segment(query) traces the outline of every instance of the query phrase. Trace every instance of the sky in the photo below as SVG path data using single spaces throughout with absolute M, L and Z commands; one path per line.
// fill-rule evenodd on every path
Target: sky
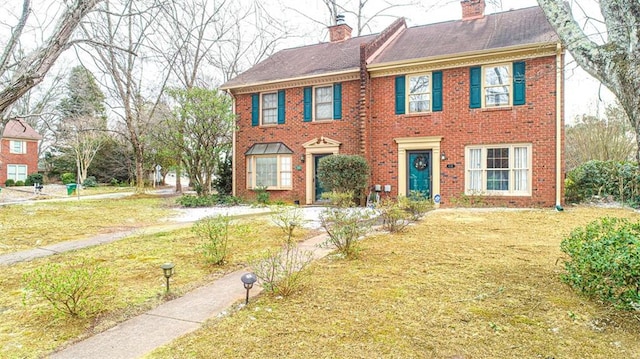
M 578 66 L 567 52 L 565 68 L 565 121 L 572 124 L 576 116 L 584 114 L 603 115 L 605 106 L 614 102 L 614 97 L 610 91 Z M 311 44 L 321 41 L 327 41 L 327 31 L 320 25 L 300 14 L 314 14 L 313 18 L 327 23 L 328 11 L 321 0 L 280 0 L 285 9 L 284 13 L 286 18 L 300 28 L 300 33 L 305 33 L 304 38 L 291 39 L 290 46 Z M 415 26 L 460 19 L 461 15 L 460 0 L 424 0 L 419 2 L 419 6 L 397 7 L 389 11 L 393 16 L 405 16 L 408 26 Z M 498 7 L 487 4 L 486 14 L 528 7 L 537 5 L 537 0 L 501 0 L 502 6 Z M 587 13 L 594 18 L 599 17 L 599 9 L 596 0 L 578 0 Z M 382 30 L 393 21 L 394 17 L 382 17 L 372 24 L 370 31 L 363 32 L 363 34 L 376 33 Z M 369 0 L 368 6 L 375 11 L 384 7 L 385 0 Z M 345 14 L 347 24 L 355 29 L 356 17 L 350 14 Z M 395 0 L 391 3 L 402 3 L 402 0 Z M 577 13 L 576 16 L 581 17 L 583 14 Z M 350 0 L 354 4 L 358 0 Z

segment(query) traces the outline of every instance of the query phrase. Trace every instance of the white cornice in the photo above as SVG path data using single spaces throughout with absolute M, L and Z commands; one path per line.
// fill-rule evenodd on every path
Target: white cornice
M 245 86 L 231 87 L 221 87 L 222 90 L 228 90 L 235 94 L 241 94 L 262 92 L 278 90 L 279 89 L 299 87 L 312 86 L 346 81 L 357 80 L 359 79 L 359 69 L 352 69 L 346 71 L 317 75 L 294 78 L 260 83 L 253 84 Z
M 446 56 L 418 59 L 388 63 L 369 65 L 368 68 L 372 77 L 380 77 L 400 74 L 426 72 L 435 70 L 464 67 L 485 64 L 495 62 L 503 62 L 512 61 L 520 59 L 550 56 L 555 56 L 557 43 L 541 44 L 534 46 L 521 46 L 504 49 L 497 51 L 485 51 L 462 54 L 454 57 Z

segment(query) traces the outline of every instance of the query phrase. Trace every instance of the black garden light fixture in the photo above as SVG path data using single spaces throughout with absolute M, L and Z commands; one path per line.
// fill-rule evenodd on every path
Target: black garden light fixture
M 246 290 L 246 298 L 245 305 L 248 304 L 249 300 L 249 292 L 253 285 L 257 280 L 256 274 L 252 273 L 246 273 L 241 277 L 241 281 L 243 282 L 244 287 Z
M 169 279 L 174 273 L 174 269 L 175 265 L 172 263 L 165 263 L 161 265 L 164 275 L 166 279 L 166 292 L 169 292 L 170 287 L 169 286 Z

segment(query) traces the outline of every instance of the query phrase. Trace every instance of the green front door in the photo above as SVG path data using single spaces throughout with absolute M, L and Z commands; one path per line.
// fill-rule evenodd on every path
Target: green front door
M 431 198 L 431 182 L 432 160 L 432 151 L 416 151 L 414 152 L 408 152 L 408 162 L 407 166 L 408 170 L 408 174 L 407 195 L 410 195 L 419 192 L 427 198 Z
M 319 180 L 318 179 L 318 174 L 319 160 L 323 157 L 328 156 L 326 155 L 314 155 L 314 169 L 315 197 L 315 202 L 322 201 L 322 194 L 324 193 L 324 189 L 323 189 Z

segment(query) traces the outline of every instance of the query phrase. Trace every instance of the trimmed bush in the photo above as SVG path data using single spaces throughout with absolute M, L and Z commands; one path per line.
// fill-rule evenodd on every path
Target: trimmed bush
M 28 186 L 32 186 L 37 183 L 42 185 L 43 183 L 44 185 L 44 179 L 42 174 L 38 173 L 35 173 L 28 175 L 26 180 L 25 181 L 25 185 Z
M 326 156 L 320 159 L 318 167 L 318 179 L 325 190 L 342 193 L 353 192 L 356 199 L 361 198 L 368 184 L 369 174 L 369 167 L 366 161 L 362 156 L 354 155 L 339 155 L 334 155 Z
M 21 180 L 19 180 L 15 182 L 15 186 L 25 186 L 25 182 Z
M 573 231 L 570 236 L 561 242 L 561 250 L 569 255 L 570 259 L 565 262 L 566 273 L 561 277 L 564 281 L 587 296 L 615 306 L 619 308 L 640 310 L 640 223 L 631 223 L 627 219 L 613 218 L 603 218 L 589 224 L 584 228 L 579 228 Z
M 60 178 L 61 178 L 62 183 L 66 185 L 67 184 L 72 184 L 76 183 L 76 178 L 75 174 L 71 173 L 63 173 Z
M 96 177 L 92 176 L 90 176 L 86 178 L 82 185 L 85 187 L 97 187 L 98 184 L 96 180 Z
M 5 186 L 8 187 L 16 186 L 15 185 L 15 181 L 12 179 L 7 179 L 5 182 Z

